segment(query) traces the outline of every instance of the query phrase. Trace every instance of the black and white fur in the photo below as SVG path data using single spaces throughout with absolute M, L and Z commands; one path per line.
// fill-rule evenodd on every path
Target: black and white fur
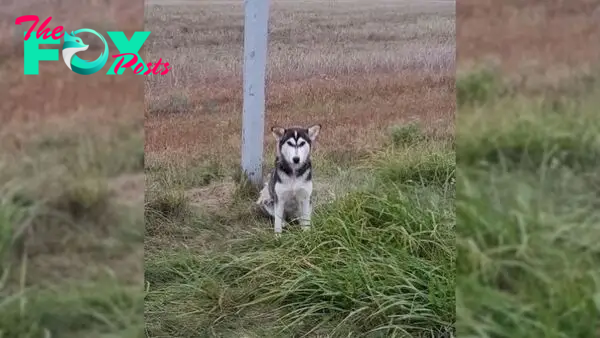
M 277 235 L 282 232 L 283 222 L 287 219 L 298 218 L 302 229 L 306 230 L 310 228 L 312 210 L 311 197 L 313 189 L 311 153 L 313 144 L 321 128 L 319 123 L 308 128 L 294 127 L 289 128 L 273 127 L 272 132 L 277 141 L 275 166 L 266 182 L 256 203 L 267 213 L 274 218 L 274 230 Z

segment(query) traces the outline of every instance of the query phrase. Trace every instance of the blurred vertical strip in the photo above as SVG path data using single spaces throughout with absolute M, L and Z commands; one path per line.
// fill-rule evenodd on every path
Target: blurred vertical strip
M 29 27 L 29 22 L 19 27 L 14 24 L 16 17 L 29 14 L 40 16 L 40 22 L 51 16 L 50 29 L 62 24 L 68 32 L 83 28 L 94 29 L 107 38 L 106 31 L 124 31 L 129 38 L 135 31 L 144 31 L 144 2 L 140 0 L 65 0 L 45 1 L 26 0 L 22 1 L 3 1 L 0 11 L 0 222 L 0 337 L 137 337 L 143 335 L 143 216 L 144 76 L 134 76 L 130 70 L 119 76 L 105 75 L 112 60 L 97 74 L 83 76 L 70 71 L 62 61 L 40 62 L 39 75 L 23 75 L 23 34 Z M 80 35 L 91 47 L 76 55 L 86 60 L 96 59 L 101 51 L 101 41 L 87 32 Z M 108 41 L 111 53 L 117 49 Z M 60 48 L 59 44 L 47 48 Z
M 600 65 L 600 0 L 501 1 L 457 0 L 457 170 L 457 331 L 459 337 L 600 337 L 600 332 L 600 179 L 600 122 L 598 118 Z

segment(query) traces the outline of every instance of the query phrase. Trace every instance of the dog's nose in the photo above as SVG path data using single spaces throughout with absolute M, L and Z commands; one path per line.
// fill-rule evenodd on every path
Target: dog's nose
M 300 159 L 299 157 L 293 157 L 292 159 L 294 163 L 297 163 L 295 164 L 299 163 Z

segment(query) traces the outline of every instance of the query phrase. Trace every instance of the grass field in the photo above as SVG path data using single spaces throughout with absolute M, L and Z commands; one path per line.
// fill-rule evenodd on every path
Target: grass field
M 19 15 L 38 14 L 43 22 L 48 15 L 53 17 L 50 27 L 62 25 L 68 29 L 91 28 L 103 33 L 107 30 L 124 30 L 128 35 L 134 30 L 142 30 L 142 2 L 106 1 L 102 3 L 86 1 L 58 1 L 49 2 L 21 1 L 3 3 L 3 14 L 0 18 L 0 65 L 2 101 L 0 109 L 0 336 L 25 338 L 54 337 L 137 337 L 143 335 L 143 186 L 143 79 L 130 76 L 110 77 L 103 74 L 94 74 L 84 78 L 68 70 L 62 61 L 40 63 L 40 74 L 36 76 L 23 76 L 23 33 L 29 26 L 18 28 L 13 23 Z M 99 50 L 93 47 L 79 56 L 95 60 Z
M 461 1 L 457 9 L 457 41 L 459 74 L 457 80 L 458 117 L 457 122 L 457 194 L 456 201 L 457 227 L 457 331 L 459 337 L 600 337 L 600 209 L 598 203 L 600 180 L 600 124 L 596 114 L 600 105 L 597 64 L 600 49 L 596 43 L 600 37 L 595 21 L 587 15 L 598 8 L 597 1 L 561 1 L 497 2 Z M 485 58 L 496 60 L 496 65 L 485 65 Z
M 273 1 L 271 14 L 266 109 L 267 126 L 319 123 L 323 126 L 315 147 L 315 211 L 312 232 L 300 232 L 288 227 L 279 241 L 273 235 L 272 225 L 253 211 L 254 191 L 247 189 L 236 173 L 240 149 L 241 79 L 243 27 L 242 5 L 230 2 L 201 2 L 154 1 L 147 7 L 146 28 L 154 33 L 148 54 L 175 61 L 174 71 L 165 77 L 148 79 L 146 86 L 146 197 L 145 276 L 147 288 L 145 303 L 146 332 L 149 337 L 451 337 L 455 320 L 454 153 L 454 2 L 425 3 L 416 1 L 331 3 Z M 273 138 L 266 128 L 265 133 L 266 164 L 271 164 L 274 156 Z

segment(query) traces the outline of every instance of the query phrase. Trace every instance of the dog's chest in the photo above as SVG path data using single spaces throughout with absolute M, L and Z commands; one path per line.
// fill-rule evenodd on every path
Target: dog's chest
M 283 199 L 289 201 L 309 198 L 312 192 L 312 181 L 307 181 L 302 178 L 292 178 L 286 177 L 281 180 L 281 182 L 276 185 L 275 189 L 278 196 Z

